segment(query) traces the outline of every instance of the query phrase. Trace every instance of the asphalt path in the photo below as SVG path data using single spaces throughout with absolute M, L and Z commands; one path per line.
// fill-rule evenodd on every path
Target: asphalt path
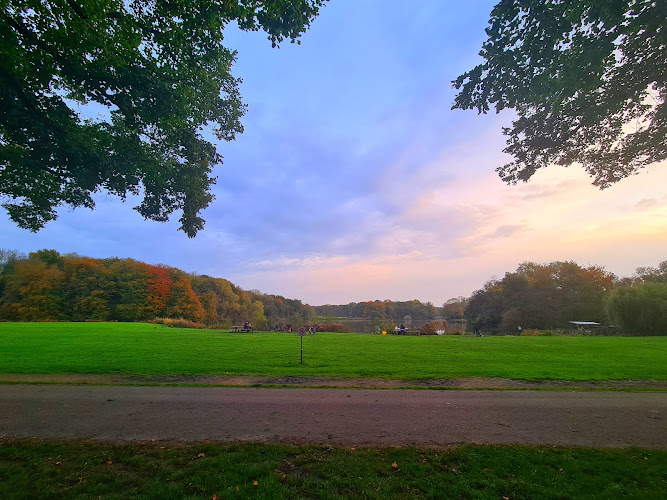
M 320 443 L 350 446 L 361 445 L 443 447 L 459 443 L 493 444 L 513 443 L 610 447 L 639 447 L 667 449 L 667 393 L 639 393 L 599 391 L 380 390 L 159 387 L 38 385 L 0 385 L 0 438 L 27 437 L 135 441 L 160 440 L 194 442 L 207 440 L 288 443 Z

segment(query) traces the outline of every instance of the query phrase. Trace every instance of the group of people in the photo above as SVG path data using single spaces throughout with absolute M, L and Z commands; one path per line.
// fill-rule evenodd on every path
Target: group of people
M 243 331 L 247 332 L 251 332 L 252 330 L 252 325 L 250 322 L 246 321 L 243 328 Z

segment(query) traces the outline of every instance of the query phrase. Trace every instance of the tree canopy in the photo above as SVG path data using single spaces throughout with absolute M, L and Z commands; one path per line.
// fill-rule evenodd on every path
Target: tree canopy
M 576 162 L 582 164 L 597 186 L 605 188 L 648 165 L 667 159 L 667 109 L 665 102 L 667 87 L 667 2 L 652 0 L 501 0 L 492 11 L 487 30 L 488 37 L 480 53 L 485 61 L 452 82 L 458 93 L 452 108 L 477 109 L 479 113 L 487 113 L 493 105 L 497 112 L 511 107 L 518 117 L 503 133 L 508 137 L 505 152 L 513 156 L 513 161 L 497 169 L 501 178 L 511 184 L 527 180 L 539 169 L 552 164 L 567 166 Z
M 333 305 L 329 304 L 325 305 L 315 306 L 315 312 L 320 316 L 325 317 L 346 318 L 385 319 L 393 321 L 397 323 L 404 322 L 406 316 L 418 321 L 430 320 L 435 318 L 438 314 L 438 310 L 432 303 L 428 302 L 424 303 L 416 299 L 407 301 L 378 300 L 362 302 L 351 302 L 347 304 L 337 305 Z
M 14 251 L 0 249 L 0 320 L 24 321 L 83 320 L 145 321 L 157 318 L 172 318 L 228 326 L 251 320 L 256 327 L 264 327 L 269 320 L 272 324 L 289 322 L 297 318 L 302 321 L 312 317 L 312 307 L 295 300 L 242 290 L 225 279 L 187 273 L 177 268 L 160 265 L 151 265 L 128 258 L 95 259 L 72 254 L 62 255 L 54 250 L 39 250 L 26 256 Z
M 625 334 L 638 336 L 651 335 L 665 335 L 667 331 L 667 282 L 649 281 L 631 286 L 621 287 L 611 292 L 605 299 L 604 304 L 607 315 L 613 324 L 620 327 Z
M 574 320 L 602 321 L 605 317 L 602 303 L 604 295 L 615 286 L 616 277 L 599 266 L 582 267 L 574 262 L 559 262 L 540 264 L 528 262 L 521 263 L 515 272 L 509 272 L 501 279 L 493 279 L 486 283 L 483 288 L 474 292 L 465 311 L 466 318 L 472 326 L 483 328 L 487 331 L 516 332 L 519 327 L 533 329 L 556 329 L 569 327 L 569 321 Z
M 659 263 L 657 267 L 638 267 L 635 274 L 635 281 L 642 283 L 660 283 L 667 284 L 667 260 Z
M 229 141 L 244 130 L 240 120 L 246 110 L 239 93 L 239 80 L 230 73 L 236 54 L 222 45 L 225 26 L 234 20 L 242 30 L 265 30 L 274 46 L 287 38 L 293 41 L 306 30 L 325 0 L 166 0 L 162 1 L 142 0 L 0 0 L 0 196 L 11 219 L 23 228 L 36 231 L 58 216 L 56 210 L 61 205 L 94 207 L 93 192 L 104 191 L 124 198 L 130 193 L 144 196 L 136 209 L 144 218 L 164 222 L 176 210 L 182 211 L 180 229 L 192 238 L 205 224 L 199 213 L 211 202 L 212 168 L 223 159 L 214 146 L 202 136 L 203 130 L 210 129 L 217 139 Z

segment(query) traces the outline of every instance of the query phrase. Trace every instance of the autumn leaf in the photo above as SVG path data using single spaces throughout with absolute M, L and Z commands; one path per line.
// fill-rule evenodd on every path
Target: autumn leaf
M 393 468 L 397 468 L 397 463 L 395 462 L 393 462 L 392 465 Z
M 58 466 L 61 465 L 61 462 L 59 461 L 54 464 Z
M 107 463 L 107 465 L 111 465 L 113 463 L 112 460 L 108 460 Z
M 258 486 L 258 481 L 254 481 L 253 484 L 253 486 Z
M 198 458 L 203 458 L 205 457 L 205 453 L 199 453 L 198 456 Z
M 212 500 L 220 500 L 220 496 L 214 494 L 212 497 Z
M 236 486 L 236 490 L 237 492 L 240 491 L 239 486 Z

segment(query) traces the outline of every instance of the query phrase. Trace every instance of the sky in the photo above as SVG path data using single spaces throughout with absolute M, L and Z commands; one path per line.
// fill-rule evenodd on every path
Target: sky
M 45 248 L 99 258 L 116 256 L 169 265 L 191 272 L 226 278 L 240 287 L 300 299 L 312 305 L 381 299 L 430 301 L 439 306 L 449 298 L 469 295 L 493 277 L 501 277 L 523 261 L 545 262 L 573 260 L 582 265 L 597 264 L 620 276 L 630 276 L 638 266 L 655 266 L 667 258 L 667 169 L 660 163 L 601 192 L 579 166 L 550 167 L 535 174 L 529 183 L 509 187 L 499 179 L 494 169 L 508 162 L 501 127 L 511 125 L 512 113 L 479 115 L 474 111 L 450 110 L 455 94 L 450 81 L 482 61 L 478 54 L 493 1 L 464 2 L 375 0 L 331 0 L 298 45 L 286 43 L 274 50 L 264 34 L 227 29 L 226 44 L 239 52 L 232 74 L 243 79 L 240 91 L 249 110 L 243 120 L 245 131 L 235 142 L 217 144 L 225 162 L 216 168 L 215 201 L 203 212 L 206 228 L 191 240 L 178 229 L 178 213 L 167 223 L 145 221 L 132 207 L 140 202 L 131 196 L 125 203 L 104 193 L 96 196 L 96 210 L 61 208 L 58 219 L 36 234 L 18 228 L 0 211 L 0 247 L 27 252 Z

